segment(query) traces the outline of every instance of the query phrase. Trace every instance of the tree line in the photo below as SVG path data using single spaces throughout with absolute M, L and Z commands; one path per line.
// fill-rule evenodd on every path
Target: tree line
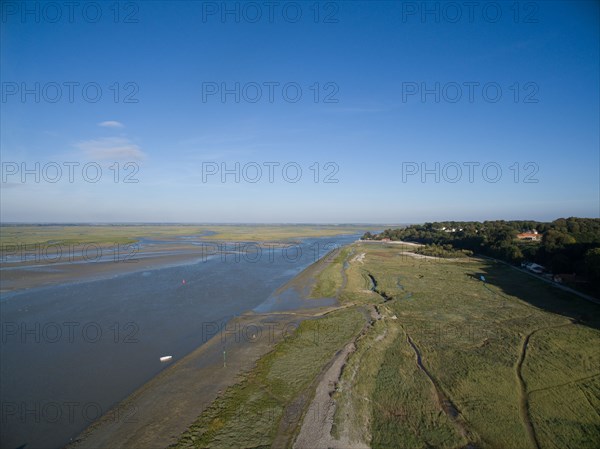
M 368 232 L 363 235 L 363 239 L 372 239 L 376 240 L 389 239 L 393 241 L 401 240 L 470 251 L 477 254 L 493 257 L 514 264 L 519 264 L 524 261 L 538 263 L 554 274 L 565 273 L 586 277 L 596 291 L 600 293 L 600 219 L 570 217 L 557 219 L 551 222 L 542 222 L 527 220 L 514 221 L 498 220 L 480 222 L 462 221 L 429 222 L 421 225 L 411 225 L 403 228 L 389 229 L 374 235 Z M 537 231 L 539 239 L 535 241 L 517 239 L 517 233 Z

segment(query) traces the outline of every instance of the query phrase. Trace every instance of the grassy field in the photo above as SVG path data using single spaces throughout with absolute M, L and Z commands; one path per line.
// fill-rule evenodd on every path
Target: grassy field
M 380 243 L 353 244 L 334 255 L 318 276 L 313 287 L 312 297 L 337 296 L 341 309 L 322 318 L 303 322 L 299 336 L 280 343 L 236 386 L 226 391 L 179 440 L 178 447 L 268 447 L 284 440 L 290 448 L 294 439 L 281 439 L 282 429 L 293 437 L 298 431 L 282 424 L 291 405 L 306 407 L 307 401 L 298 401 L 298 397 L 309 395 L 328 361 L 344 345 L 353 340 L 356 349 L 349 355 L 332 396 L 336 404 L 331 435 L 340 441 L 349 441 L 356 447 L 391 448 L 532 448 L 597 448 L 600 436 L 600 306 L 585 301 L 502 264 L 474 258 L 447 259 L 431 258 L 410 254 L 414 247 Z M 327 330 L 318 344 L 304 340 L 319 323 Z
M 353 244 L 353 254 L 365 253 L 364 258 L 347 269 L 348 283 L 339 296 L 344 301 L 355 301 L 359 293 L 370 289 L 365 274 L 370 274 L 377 280 L 378 290 L 393 298 L 378 306 L 383 318 L 350 359 L 342 379 L 348 386 L 340 396 L 336 413 L 337 426 L 359 427 L 361 421 L 371 426 L 359 436 L 374 448 L 464 447 L 468 443 L 480 448 L 595 448 L 600 440 L 600 307 L 563 292 L 504 265 L 475 259 L 417 259 L 401 253 L 409 249 L 391 245 Z M 345 416 L 358 416 L 347 409 L 361 409 L 359 422 L 344 425 Z M 372 406 L 365 410 L 365 398 L 369 398 Z M 417 364 L 417 352 L 423 366 Z
M 78 244 L 93 243 L 98 244 L 133 243 L 140 238 L 147 238 L 161 240 L 166 240 L 186 236 L 198 236 L 204 240 L 249 241 L 281 241 L 311 237 L 324 237 L 337 235 L 358 233 L 373 228 L 353 225 L 328 226 L 290 225 L 141 225 L 77 225 L 61 226 L 45 225 L 41 226 L 25 225 L 2 225 L 0 229 L 0 244 L 2 248 L 8 245 L 59 244 Z M 201 236 L 206 232 L 210 232 L 215 234 Z

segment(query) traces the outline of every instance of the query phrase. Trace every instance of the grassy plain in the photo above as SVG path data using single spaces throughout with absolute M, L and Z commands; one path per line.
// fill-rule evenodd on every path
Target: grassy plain
M 312 290 L 312 297 L 337 296 L 341 310 L 302 323 L 298 336 L 278 344 L 238 385 L 226 391 L 181 438 L 177 447 L 268 447 L 284 440 L 290 448 L 294 438 L 280 439 L 282 427 L 293 437 L 298 432 L 283 424 L 290 406 L 308 404 L 296 400 L 300 394 L 309 395 L 329 361 L 342 346 L 353 340 L 356 349 L 350 353 L 332 394 L 335 403 L 332 436 L 352 447 L 395 448 L 596 448 L 600 439 L 600 307 L 495 261 L 472 258 L 440 259 L 408 254 L 414 247 L 380 243 L 361 243 L 348 246 L 334 256 L 320 273 Z M 327 330 L 318 344 L 310 340 L 311 330 L 320 325 Z
M 463 447 L 467 444 L 483 448 L 509 448 L 597 447 L 600 435 L 600 307 L 557 289 L 502 264 L 476 259 L 426 259 L 407 256 L 398 245 L 353 244 L 355 254 L 365 253 L 360 263 L 352 263 L 347 276 L 361 282 L 363 291 L 369 288 L 365 274 L 371 274 L 388 297 L 394 298 L 378 306 L 383 318 L 371 337 L 359 342 L 359 348 L 349 359 L 341 381 L 347 386 L 339 397 L 335 420 L 338 427 L 363 428 L 365 422 L 371 424 L 362 436 L 374 448 Z M 357 292 L 350 281 L 339 297 L 343 301 L 352 300 Z M 343 423 L 346 416 L 357 416 L 357 423 Z M 363 409 L 363 414 L 347 413 L 347 409 Z M 368 400 L 372 405 L 367 411 L 363 405 Z

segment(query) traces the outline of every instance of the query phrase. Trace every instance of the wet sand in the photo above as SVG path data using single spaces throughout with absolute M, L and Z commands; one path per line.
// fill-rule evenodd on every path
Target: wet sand
M 2 271 L 2 294 L 24 290 L 63 284 L 105 279 L 120 275 L 154 269 L 159 267 L 172 266 L 189 263 L 201 257 L 199 253 L 190 252 L 189 254 L 172 254 L 156 255 L 139 260 L 116 262 L 84 262 L 68 264 L 54 267 L 32 264 L 14 269 Z
M 25 255 L 12 262 L 4 255 L 0 264 L 2 276 L 1 294 L 4 294 L 23 290 L 71 283 L 105 279 L 124 274 L 192 263 L 196 261 L 204 261 L 211 257 L 223 257 L 225 253 L 232 259 L 241 242 L 199 242 L 195 244 L 151 241 L 155 243 L 143 243 L 132 249 L 123 246 L 117 254 L 114 250 L 114 245 L 101 247 L 98 251 L 101 256 L 96 258 L 92 253 L 87 260 L 81 257 L 80 247 L 73 257 L 65 252 L 63 257 L 36 255 Z M 239 257 L 252 258 L 258 246 L 265 249 L 265 258 L 267 249 L 282 247 L 288 244 L 262 242 L 260 243 L 249 243 L 245 254 Z M 220 252 L 217 245 L 221 245 L 224 251 Z

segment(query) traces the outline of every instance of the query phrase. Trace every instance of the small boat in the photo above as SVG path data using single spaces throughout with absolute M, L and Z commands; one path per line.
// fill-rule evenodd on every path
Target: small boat
M 172 356 L 168 355 L 170 356 L 166 356 L 160 357 L 160 361 L 162 362 L 166 362 L 171 360 L 172 358 Z

